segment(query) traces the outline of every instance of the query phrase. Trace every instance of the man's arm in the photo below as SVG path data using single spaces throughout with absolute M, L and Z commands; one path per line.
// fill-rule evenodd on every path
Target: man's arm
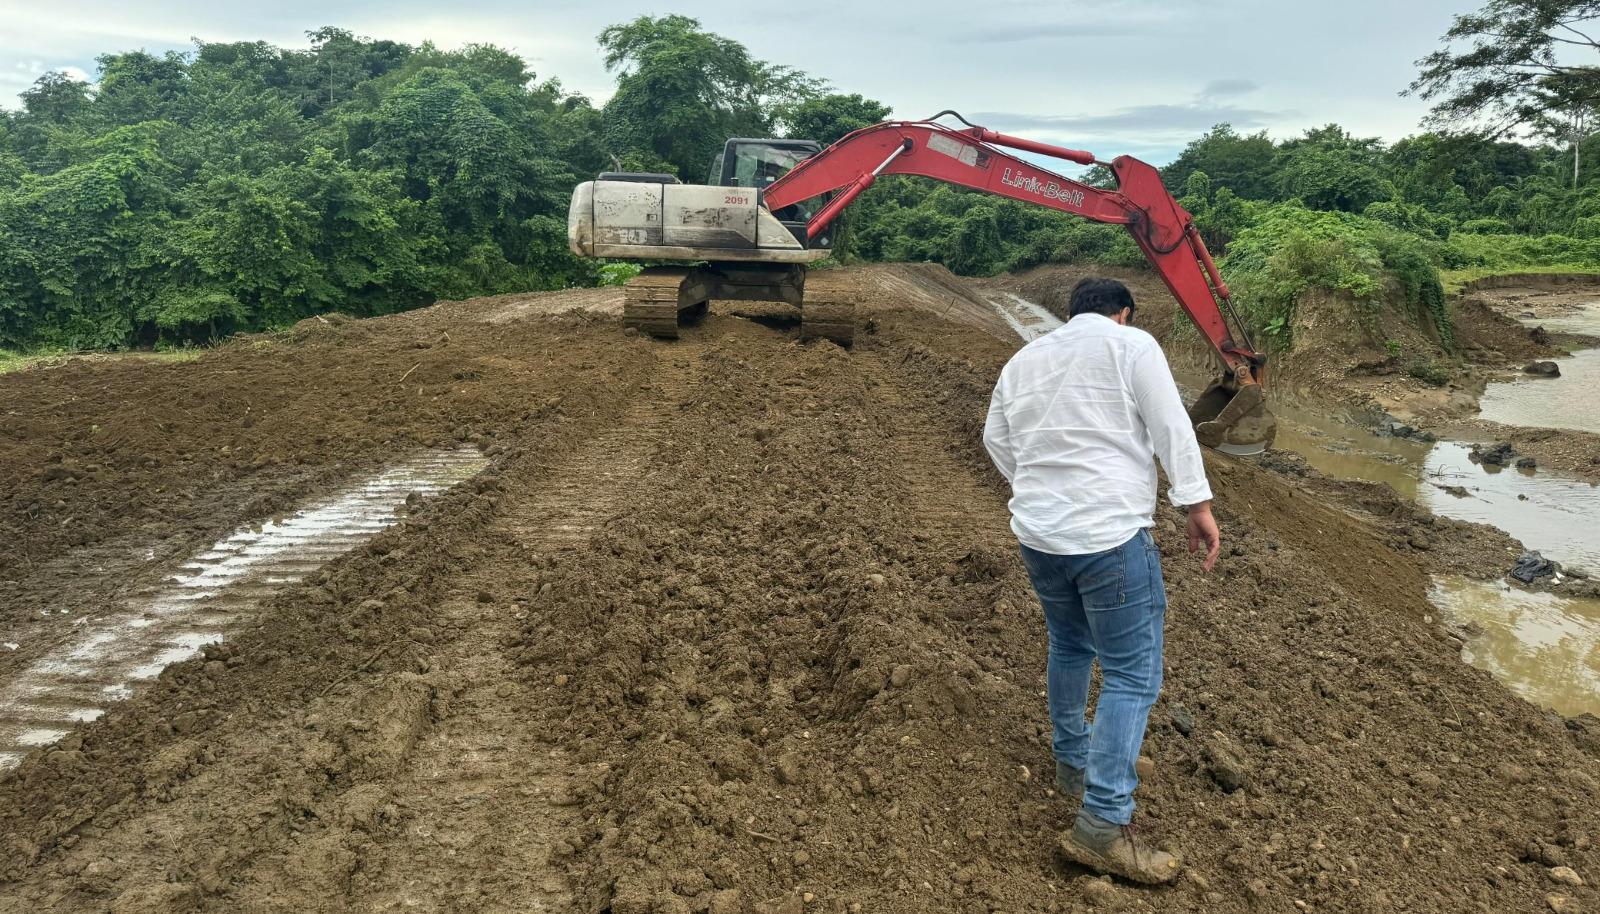
M 1220 535 L 1211 511 L 1212 492 L 1206 477 L 1203 457 L 1165 356 L 1158 345 L 1151 344 L 1131 363 L 1131 380 L 1136 404 L 1150 437 L 1155 454 L 1169 478 L 1169 499 L 1172 504 L 1189 507 L 1187 536 L 1191 553 L 1205 547 L 1204 568 L 1210 572 L 1220 551 Z
M 1210 501 L 1204 501 L 1187 507 L 1187 528 L 1186 532 L 1189 552 L 1194 553 L 1204 550 L 1203 569 L 1209 573 L 1214 567 L 1220 552 L 1220 533 L 1213 515 Z
M 992 395 L 983 435 L 983 442 L 996 467 L 1009 483 L 1013 480 L 1016 468 L 1015 458 L 1010 445 L 1010 428 L 1003 409 L 1006 399 L 1004 374 L 998 381 Z
M 1164 355 L 1153 340 L 1130 364 L 1131 384 L 1139 414 L 1150 436 L 1154 452 L 1170 482 L 1168 497 L 1172 504 L 1180 506 L 1191 505 L 1211 500 L 1212 492 L 1206 477 L 1203 456 Z

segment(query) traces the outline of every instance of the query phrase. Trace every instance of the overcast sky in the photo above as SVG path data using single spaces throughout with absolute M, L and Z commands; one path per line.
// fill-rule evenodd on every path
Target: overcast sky
M 16 94 L 47 70 L 66 69 L 93 78 L 98 54 L 142 48 L 152 52 L 192 49 L 192 41 L 262 39 L 286 46 L 305 46 L 305 31 L 328 24 L 368 36 L 451 47 L 480 41 L 510 48 L 528 59 L 540 78 L 557 75 L 566 86 L 602 102 L 613 89 L 596 50 L 595 37 L 604 26 L 643 14 L 684 13 L 745 44 L 760 58 L 799 67 L 848 92 L 859 92 L 892 105 L 897 116 L 916 119 L 950 107 L 991 128 L 1089 149 L 1106 158 L 1128 152 L 1160 164 L 1170 160 L 1186 141 L 1223 120 L 1248 133 L 1263 128 L 1279 138 L 1334 121 L 1357 133 L 1394 140 L 1416 130 L 1424 105 L 1396 95 L 1416 73 L 1413 61 L 1433 49 L 1454 15 L 1477 8 L 1481 0 L 1348 0 L 1310 3 L 1285 0 L 933 0 L 876 3 L 857 0 L 718 3 L 684 0 L 656 4 L 617 0 L 481 0 L 465 9 L 435 0 L 286 0 L 264 3 L 133 0 L 47 3 L 0 0 L 0 106 L 17 107 Z

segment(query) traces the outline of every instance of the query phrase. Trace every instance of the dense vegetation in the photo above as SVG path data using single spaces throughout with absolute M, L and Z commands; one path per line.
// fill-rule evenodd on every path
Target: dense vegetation
M 23 94 L 21 111 L 0 114 L 0 347 L 106 347 L 208 338 L 235 330 L 278 326 L 327 310 L 376 315 L 447 297 L 595 283 L 601 270 L 566 251 L 565 215 L 573 183 L 613 165 L 670 169 L 698 179 L 725 135 L 782 132 L 786 117 L 809 128 L 828 125 L 860 108 L 860 97 L 831 100 L 809 76 L 751 59 L 740 44 L 703 32 L 693 20 L 665 16 L 607 29 L 599 41 L 607 63 L 618 75 L 618 91 L 603 109 L 530 72 L 521 57 L 487 45 L 450 51 L 361 38 L 335 28 L 313 32 L 308 50 L 284 49 L 258 42 L 199 44 L 192 53 L 156 56 L 140 51 L 102 56 L 94 86 L 52 72 Z
M 614 272 L 565 250 L 565 211 L 572 184 L 605 168 L 665 170 L 697 182 L 726 136 L 789 135 L 828 141 L 890 115 L 888 107 L 859 95 L 837 94 L 811 75 L 753 58 L 740 43 L 705 31 L 693 18 L 668 16 L 618 24 L 599 35 L 599 50 L 618 87 L 602 107 L 530 72 L 522 58 L 488 45 L 447 51 L 320 29 L 303 50 L 256 42 L 202 43 L 186 54 L 117 53 L 101 57 L 94 85 L 49 73 L 22 96 L 21 110 L 0 113 L 0 348 L 93 348 L 202 340 L 238 330 L 281 326 L 318 312 L 384 313 L 447 297 L 592 284 Z M 1499 270 L 1535 266 L 1600 268 L 1600 172 L 1577 168 L 1600 139 L 1572 136 L 1568 146 L 1511 142 L 1468 133 L 1425 133 L 1388 145 L 1330 125 L 1283 142 L 1221 126 L 1192 142 L 1163 173 L 1229 271 L 1255 324 L 1285 333 L 1296 296 L 1310 286 L 1333 287 L 1366 301 L 1399 288 L 1416 308 L 1441 313 L 1440 270 Z M 841 245 L 844 258 L 938 261 L 963 274 L 991 274 L 1059 260 L 1138 265 L 1143 259 L 1121 231 L 1010 201 L 910 179 L 884 179 L 853 208 Z

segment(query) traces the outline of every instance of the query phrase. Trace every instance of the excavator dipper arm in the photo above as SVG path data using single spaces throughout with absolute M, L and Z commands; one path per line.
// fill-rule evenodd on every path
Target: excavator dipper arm
M 814 238 L 853 200 L 882 174 L 916 175 L 1066 212 L 1098 222 L 1123 225 L 1225 366 L 1224 377 L 1201 396 L 1190 412 L 1202 442 L 1232 453 L 1257 453 L 1269 443 L 1276 424 L 1265 408 L 1261 387 L 1266 359 L 1252 350 L 1242 325 L 1228 320 L 1229 292 L 1189 215 L 1167 191 L 1156 168 L 1126 155 L 1106 163 L 1119 183 L 1116 190 L 1096 188 L 1047 171 L 999 147 L 1008 147 L 1086 165 L 1099 161 L 1090 153 L 1014 137 L 976 126 L 960 130 L 930 121 L 880 123 L 854 132 L 795 167 L 765 190 L 764 204 L 773 211 L 832 192 L 838 192 L 807 224 L 807 235 Z

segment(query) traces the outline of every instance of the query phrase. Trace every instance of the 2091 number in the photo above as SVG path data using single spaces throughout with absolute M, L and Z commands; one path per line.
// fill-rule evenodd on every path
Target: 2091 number
M 737 205 L 741 206 L 750 204 L 750 197 L 742 195 L 725 195 L 724 205 Z

